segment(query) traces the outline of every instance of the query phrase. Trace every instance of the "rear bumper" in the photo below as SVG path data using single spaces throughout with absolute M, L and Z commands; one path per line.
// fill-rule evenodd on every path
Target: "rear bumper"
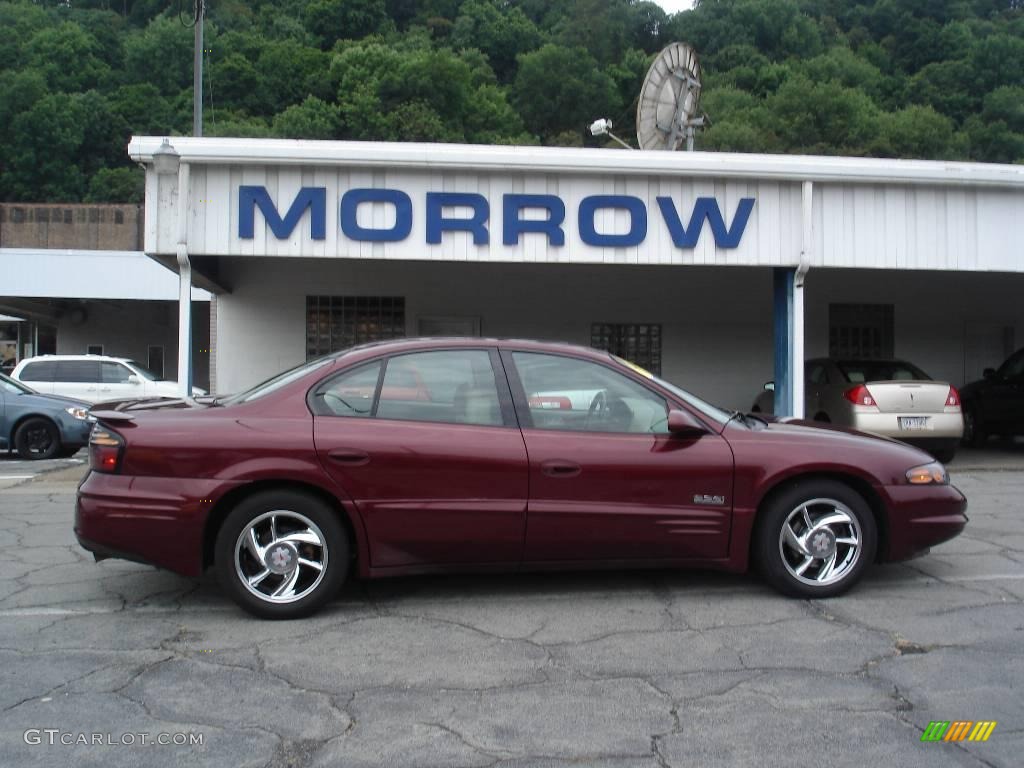
M 89 472 L 79 486 L 76 504 L 74 531 L 80 544 L 99 558 L 114 557 L 147 563 L 185 575 L 196 576 L 202 572 L 203 535 L 211 501 L 224 491 L 223 482 L 215 480 L 138 477 Z
M 886 487 L 885 491 L 890 501 L 888 548 L 882 559 L 891 561 L 909 559 L 940 543 L 950 540 L 962 532 L 968 521 L 966 514 L 967 500 L 959 490 L 952 485 L 934 486 L 922 486 L 900 485 Z
M 867 412 L 860 408 L 854 408 L 851 417 L 853 427 L 860 431 L 869 432 L 910 442 L 926 439 L 942 438 L 957 441 L 963 436 L 963 418 L 961 413 L 942 413 L 916 414 L 912 412 L 902 413 L 889 413 Z M 914 417 L 927 416 L 927 429 L 901 429 L 900 424 L 900 417 Z

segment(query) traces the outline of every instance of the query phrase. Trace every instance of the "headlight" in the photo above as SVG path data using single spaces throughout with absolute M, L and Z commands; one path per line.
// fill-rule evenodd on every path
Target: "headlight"
M 907 470 L 906 476 L 909 483 L 917 485 L 933 484 L 938 485 L 947 485 L 949 482 L 949 477 L 943 465 L 938 462 L 934 462 Z
M 75 419 L 84 420 L 89 420 L 90 418 L 86 409 L 78 407 L 69 407 L 64 410 Z

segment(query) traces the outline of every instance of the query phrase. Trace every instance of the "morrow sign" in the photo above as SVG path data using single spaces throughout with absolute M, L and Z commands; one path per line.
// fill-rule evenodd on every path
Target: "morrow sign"
M 409 195 L 401 190 L 381 188 L 348 189 L 341 197 L 338 220 L 342 234 L 356 242 L 399 242 L 407 239 L 413 231 L 413 203 Z M 301 187 L 283 216 L 264 185 L 241 185 L 238 190 L 238 238 L 254 239 L 257 208 L 270 232 L 279 240 L 289 239 L 307 213 L 310 239 L 325 241 L 328 223 L 327 187 Z M 576 226 L 580 240 L 589 245 L 608 248 L 639 246 L 648 234 L 648 209 L 644 199 L 628 195 L 592 195 L 581 199 L 576 212 Z M 676 248 L 695 249 L 706 222 L 719 249 L 738 248 L 756 199 L 749 197 L 740 199 L 728 226 L 715 197 L 697 197 L 686 220 L 671 196 L 656 197 L 659 214 Z M 475 245 L 490 244 L 490 200 L 478 193 L 426 192 L 424 238 L 427 244 L 440 244 L 445 232 L 470 232 Z M 501 242 L 507 246 L 517 245 L 524 234 L 544 235 L 552 247 L 565 245 L 566 207 L 560 196 L 548 194 L 504 194 L 501 198 L 502 222 Z M 385 204 L 394 208 L 394 224 L 384 228 L 362 226 L 357 215 L 361 205 Z M 599 232 L 596 223 L 599 211 L 620 210 L 628 213 L 628 230 L 615 233 Z M 525 211 L 543 212 L 544 218 L 525 218 Z

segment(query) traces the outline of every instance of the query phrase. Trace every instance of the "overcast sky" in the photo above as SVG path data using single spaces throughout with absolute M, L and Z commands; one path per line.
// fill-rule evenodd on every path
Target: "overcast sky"
M 672 14 L 682 10 L 688 9 L 693 5 L 692 0 L 655 0 L 668 14 Z

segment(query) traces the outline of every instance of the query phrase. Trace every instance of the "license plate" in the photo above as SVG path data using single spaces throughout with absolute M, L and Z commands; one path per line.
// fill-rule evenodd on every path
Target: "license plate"
M 924 430 L 928 428 L 928 417 L 924 416 L 914 416 L 910 417 L 898 417 L 899 426 L 901 430 Z

